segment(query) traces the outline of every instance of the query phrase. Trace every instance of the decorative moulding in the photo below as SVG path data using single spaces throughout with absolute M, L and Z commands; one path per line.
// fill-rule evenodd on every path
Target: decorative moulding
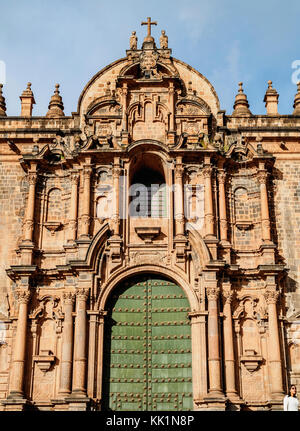
M 245 231 L 252 228 L 253 227 L 253 223 L 252 222 L 247 220 L 244 221 L 240 220 L 242 221 L 237 221 L 236 223 L 236 227 L 240 230 Z
M 62 223 L 61 222 L 49 221 L 48 222 L 44 222 L 44 227 L 45 225 L 46 229 L 50 231 L 52 236 L 54 235 L 54 233 L 62 227 Z
M 33 358 L 34 362 L 36 362 L 40 370 L 44 373 L 46 373 L 50 369 L 52 365 L 55 361 L 55 357 L 50 350 L 41 350 L 41 354 L 39 355 L 35 355 Z
M 246 349 L 245 351 L 245 355 L 241 357 L 241 361 L 249 372 L 252 373 L 258 369 L 261 364 L 263 360 L 262 356 L 257 355 L 256 351 L 251 349 Z
M 145 243 L 152 243 L 154 238 L 158 236 L 160 234 L 161 230 L 161 228 L 159 227 L 137 227 L 136 226 L 135 231 L 139 237 L 145 241 Z

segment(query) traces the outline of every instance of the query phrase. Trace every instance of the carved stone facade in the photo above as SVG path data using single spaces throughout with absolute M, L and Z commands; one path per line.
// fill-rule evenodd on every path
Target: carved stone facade
M 34 98 L 30 83 L 21 96 L 22 112 L 20 117 L 6 117 L 5 88 L 0 90 L 0 205 L 2 242 L 0 252 L 0 410 L 40 409 L 45 410 L 80 410 L 104 408 L 109 391 L 103 391 L 103 356 L 109 346 L 105 344 L 112 295 L 133 278 L 148 276 L 151 287 L 151 276 L 168 280 L 180 287 L 189 304 L 188 316 L 192 347 L 181 351 L 191 357 L 192 377 L 191 408 L 198 410 L 281 410 L 283 397 L 289 383 L 300 384 L 300 115 L 296 108 L 293 115 L 278 115 L 277 110 L 278 95 L 270 81 L 265 97 L 267 115 L 253 115 L 241 84 L 234 105 L 233 116 L 222 112 L 216 91 L 205 77 L 188 65 L 172 57 L 166 34 L 162 31 L 159 49 L 151 35 L 151 18 L 146 21 L 148 33 L 140 49 L 133 31 L 126 56 L 103 69 L 90 80 L 81 93 L 76 112 L 66 117 L 58 83 L 45 117 L 32 117 Z M 181 389 L 176 377 L 176 395 L 161 394 L 161 400 L 173 398 L 174 410 L 188 408 L 178 399 Z M 170 362 L 162 367 L 163 381 L 172 381 L 171 370 L 181 361 Z M 181 313 L 183 309 L 159 307 L 158 312 Z M 138 406 L 143 406 L 143 389 L 140 389 Z M 178 348 L 169 350 L 170 355 L 181 353 Z M 144 389 L 151 383 L 146 378 Z M 300 86 L 294 103 L 299 99 Z M 121 406 L 120 396 L 115 405 Z M 145 316 L 149 327 L 148 310 Z

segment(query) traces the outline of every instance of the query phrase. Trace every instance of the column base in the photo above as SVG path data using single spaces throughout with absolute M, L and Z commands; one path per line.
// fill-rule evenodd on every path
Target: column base
M 270 406 L 272 411 L 278 411 L 278 410 L 282 411 L 283 409 L 283 404 L 284 394 L 281 395 L 277 394 L 276 395 L 272 395 L 272 397 L 269 402 Z
M 27 405 L 29 404 L 27 399 L 20 397 L 19 398 L 17 397 L 13 398 L 12 395 L 8 395 L 10 396 L 6 399 L 1 401 L 1 404 L 4 405 L 4 411 L 24 411 Z
M 218 395 L 210 394 L 206 397 L 203 398 L 203 404 L 200 409 L 202 410 L 213 411 L 225 411 L 227 401 L 223 394 L 221 392 L 221 395 Z
M 65 398 L 65 400 L 69 405 L 69 411 L 87 411 L 91 400 L 90 398 L 83 395 L 75 394 L 71 394 L 71 396 Z

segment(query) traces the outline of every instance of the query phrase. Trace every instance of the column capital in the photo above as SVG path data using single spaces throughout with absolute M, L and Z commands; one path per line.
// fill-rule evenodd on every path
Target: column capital
M 75 293 L 73 292 L 64 292 L 63 295 L 64 304 L 70 305 L 74 303 L 75 301 Z
M 76 298 L 80 299 L 78 300 L 82 300 L 86 301 L 89 295 L 89 290 L 86 288 L 80 288 L 76 290 Z
M 210 165 L 205 165 L 202 170 L 202 175 L 203 173 L 204 178 L 211 178 L 212 170 L 212 166 Z
M 226 179 L 227 174 L 225 170 L 223 169 L 219 169 L 218 172 L 218 179 L 220 184 L 224 184 Z
M 92 169 L 91 165 L 84 165 L 83 168 L 83 174 L 84 178 L 90 178 L 90 177 L 92 173 Z
M 180 163 L 181 164 L 176 164 L 174 172 L 175 174 L 175 178 L 177 179 L 181 179 L 184 173 L 184 166 Z
M 257 172 L 257 176 L 259 184 L 266 184 L 267 178 L 268 178 L 268 174 L 267 170 L 260 170 Z
M 264 292 L 264 296 L 268 305 L 275 304 L 276 304 L 279 296 L 279 291 L 278 291 L 274 289 L 268 289 Z
M 34 172 L 30 172 L 29 170 L 27 177 L 27 178 L 29 185 L 35 185 L 37 181 L 37 174 L 34 170 Z
M 120 166 L 118 165 L 114 165 L 112 169 L 112 174 L 113 178 L 119 178 L 121 174 L 122 170 Z
M 224 300 L 224 304 L 231 304 L 234 297 L 234 292 L 231 290 L 227 288 L 222 290 L 222 295 Z
M 72 172 L 71 170 L 71 183 L 75 185 L 77 185 L 79 181 L 79 172 L 77 170 L 73 170 Z
M 104 319 L 108 312 L 106 310 L 100 309 L 98 313 L 99 319 L 99 321 L 104 321 Z
M 218 298 L 220 291 L 220 290 L 218 286 L 206 286 L 206 291 L 207 297 L 209 301 L 216 301 Z
M 17 299 L 19 304 L 28 304 L 29 300 L 30 300 L 31 292 L 28 290 L 22 289 L 18 289 L 17 294 Z

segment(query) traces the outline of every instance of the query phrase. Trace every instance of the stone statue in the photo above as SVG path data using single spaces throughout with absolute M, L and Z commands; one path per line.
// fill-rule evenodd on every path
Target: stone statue
M 168 49 L 168 38 L 165 33 L 165 30 L 162 30 L 161 33 L 162 33 L 160 37 L 160 48 L 163 49 Z
M 134 31 L 132 31 L 132 34 L 130 38 L 130 49 L 135 50 L 137 49 L 137 43 L 138 37 L 137 39 L 136 32 Z

